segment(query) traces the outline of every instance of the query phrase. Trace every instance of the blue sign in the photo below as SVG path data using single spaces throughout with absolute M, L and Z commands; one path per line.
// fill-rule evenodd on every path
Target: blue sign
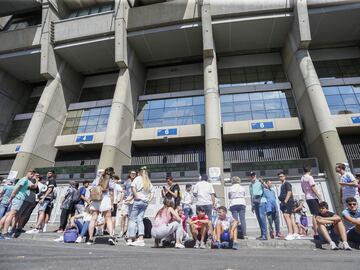
M 171 128 L 169 129 L 158 129 L 157 132 L 157 136 L 162 136 L 177 135 L 177 128 Z
M 352 123 L 355 124 L 360 124 L 360 116 L 355 116 L 357 117 L 351 117 Z
M 254 122 L 256 123 L 251 123 L 251 128 L 254 129 L 270 129 L 274 128 L 273 122 Z
M 21 147 L 21 145 L 17 145 L 15 149 L 15 152 L 19 152 Z
M 77 136 L 76 139 L 76 143 L 89 142 L 93 141 L 94 137 L 93 135 L 79 135 L 81 136 Z

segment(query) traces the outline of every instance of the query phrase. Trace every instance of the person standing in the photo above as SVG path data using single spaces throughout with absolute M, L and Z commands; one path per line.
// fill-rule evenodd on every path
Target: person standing
M 274 239 L 275 237 L 278 238 L 283 238 L 283 236 L 280 231 L 280 217 L 278 207 L 276 201 L 276 194 L 274 190 L 272 188 L 272 181 L 269 179 L 265 181 L 266 185 L 264 188 L 264 193 L 267 199 L 267 217 L 269 225 L 270 238 Z M 274 234 L 273 222 L 275 225 L 275 232 Z
M 186 184 L 186 189 L 184 193 L 183 192 L 182 203 L 182 208 L 187 219 L 192 217 L 193 213 L 193 208 L 192 210 L 194 196 L 192 192 L 192 185 L 190 184 Z
M 133 204 L 133 195 L 131 189 L 131 185 L 133 181 L 137 175 L 136 171 L 130 171 L 127 177 L 127 179 L 124 183 L 124 188 L 123 186 L 124 192 L 124 197 L 122 205 L 121 203 L 121 208 L 120 212 L 121 218 L 120 231 L 121 229 L 120 236 L 124 236 L 125 235 L 127 231 L 127 227 L 128 219 L 131 208 Z
M 339 162 L 336 166 L 336 171 L 340 176 L 340 183 L 339 181 L 340 189 L 340 195 L 341 203 L 343 204 L 344 208 L 347 208 L 346 199 L 352 197 L 356 199 L 359 205 L 360 203 L 360 199 L 358 189 L 358 181 L 351 172 L 347 172 L 345 164 Z
M 295 202 L 293 196 L 292 190 L 292 186 L 287 180 L 286 182 L 286 177 L 284 172 L 281 172 L 277 174 L 281 183 L 281 187 L 280 194 L 278 198 L 281 203 L 280 204 L 280 210 L 282 211 L 284 219 L 286 223 L 288 231 L 288 235 L 285 238 L 285 240 L 291 240 L 300 239 L 300 235 L 298 233 L 297 227 L 295 222 L 294 213 Z
M 212 184 L 208 182 L 208 176 L 204 173 L 201 177 L 201 181 L 197 183 L 194 187 L 193 192 L 194 196 L 197 198 L 196 209 L 196 213 L 200 207 L 204 209 L 207 216 L 208 216 L 210 220 L 212 216 L 212 210 L 216 208 L 215 193 L 214 189 Z
M 82 214 L 85 209 L 85 202 L 88 204 L 90 204 L 90 202 L 86 197 L 87 189 L 89 188 L 90 182 L 86 180 L 83 182 L 83 186 L 80 187 L 77 192 L 79 193 L 79 199 L 76 203 L 75 205 L 75 209 L 77 213 L 78 214 Z
M 154 195 L 154 188 L 148 175 L 148 170 L 146 166 L 140 167 L 139 175 L 134 180 L 131 185 L 132 193 L 134 198 L 134 202 L 130 213 L 128 229 L 129 237 L 127 241 L 127 245 L 132 246 L 145 246 L 144 237 L 144 226 L 143 219 L 147 208 Z M 136 240 L 136 232 L 138 232 L 138 237 Z
M 312 216 L 312 220 L 314 236 L 314 240 L 318 238 L 318 234 L 316 218 L 319 214 L 319 204 L 322 200 L 321 194 L 319 192 L 316 187 L 316 184 L 311 174 L 311 168 L 310 166 L 306 166 L 303 168 L 304 174 L 301 178 L 301 187 L 305 195 L 306 202 Z
M 70 181 L 69 186 L 63 199 L 61 205 L 60 225 L 57 231 L 59 233 L 63 233 L 66 228 L 66 226 L 68 222 L 69 216 L 74 212 L 75 212 L 73 208 L 74 208 L 73 200 L 74 196 L 77 191 L 77 188 L 79 184 L 74 181 Z
M 241 183 L 241 181 L 240 177 L 235 176 L 231 178 L 232 182 L 232 185 L 229 190 L 228 192 L 229 204 L 229 208 L 232 215 L 235 220 L 239 223 L 241 228 L 242 236 L 245 239 L 247 239 L 246 224 L 245 214 L 246 212 L 245 189 L 240 183 Z
M 267 224 L 266 220 L 267 204 L 267 200 L 264 194 L 264 187 L 262 183 L 258 178 L 257 180 L 256 173 L 251 171 L 250 176 L 251 183 L 249 187 L 250 191 L 250 195 L 252 207 L 252 212 L 255 213 L 258 223 L 260 227 L 261 236 L 260 236 L 256 239 L 260 240 L 268 240 L 267 235 Z
M 0 220 L 6 213 L 10 205 L 10 198 L 13 191 L 15 187 L 14 184 L 14 180 L 6 180 L 6 182 L 3 188 L 0 192 L 0 199 L 1 197 L 0 204 Z
M 114 187 L 113 191 L 112 198 L 113 205 L 111 213 L 113 227 L 115 231 L 118 217 L 118 208 L 119 210 L 124 197 L 124 192 L 120 182 L 120 178 L 118 175 L 114 175 L 113 178 L 114 183 Z
M 172 176 L 167 176 L 169 177 L 166 177 L 167 186 L 163 186 L 163 189 L 161 190 L 161 194 L 163 198 L 173 199 L 174 203 L 174 209 L 176 209 L 180 204 L 181 199 L 180 196 L 180 188 L 178 184 L 174 182 L 174 180 Z

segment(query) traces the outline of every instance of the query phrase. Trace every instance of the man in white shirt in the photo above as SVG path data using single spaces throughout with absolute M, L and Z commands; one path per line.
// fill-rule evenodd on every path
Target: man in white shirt
M 182 199 L 182 207 L 186 218 L 191 218 L 193 214 L 192 206 L 193 204 L 193 200 L 192 185 L 190 184 L 186 184 L 186 190 L 183 194 Z
M 358 181 L 351 172 L 347 172 L 345 164 L 341 163 L 337 163 L 339 164 L 336 164 L 336 171 L 340 176 L 340 181 L 339 183 L 341 191 L 340 192 L 340 196 L 341 202 L 344 206 L 344 208 L 348 208 L 347 207 L 346 199 L 352 197 L 356 199 L 359 205 L 360 203 L 360 199 L 358 191 Z
M 211 219 L 212 213 L 212 209 L 215 208 L 215 192 L 213 187 L 211 183 L 208 182 L 208 176 L 205 174 L 201 176 L 201 181 L 197 183 L 194 187 L 193 192 L 194 195 L 197 199 L 196 207 L 197 211 L 199 207 L 200 207 L 204 208 L 207 216 Z

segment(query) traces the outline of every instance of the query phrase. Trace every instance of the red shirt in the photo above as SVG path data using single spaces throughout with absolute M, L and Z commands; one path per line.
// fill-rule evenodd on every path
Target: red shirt
M 203 216 L 205 217 L 200 218 L 196 215 L 197 216 L 193 216 L 191 219 L 192 221 L 196 221 L 203 220 L 208 221 L 209 219 L 207 215 Z M 197 221 L 196 226 L 199 231 L 202 227 L 203 223 L 199 222 L 198 223 Z

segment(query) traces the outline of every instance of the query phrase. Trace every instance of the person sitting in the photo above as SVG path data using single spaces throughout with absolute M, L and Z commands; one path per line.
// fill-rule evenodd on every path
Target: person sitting
M 155 247 L 159 247 L 162 240 L 167 240 L 171 241 L 175 232 L 176 243 L 174 248 L 185 248 L 181 243 L 183 235 L 183 228 L 181 224 L 182 219 L 174 209 L 174 202 L 172 198 L 164 197 L 164 206 L 157 212 L 151 232 L 152 237 L 155 238 Z
M 346 204 L 349 206 L 342 213 L 342 215 L 344 219 L 344 224 L 346 228 L 347 232 L 347 237 L 349 241 L 357 245 L 358 247 L 360 244 L 360 208 L 358 204 L 356 199 L 354 197 L 350 197 L 346 199 Z
M 90 206 L 88 205 L 81 214 L 76 215 L 70 218 L 70 226 L 73 227 L 77 227 L 79 232 L 79 235 L 77 239 L 76 238 L 76 243 L 80 243 L 82 242 L 84 237 L 88 238 L 89 235 L 88 232 L 89 225 L 92 217 L 90 209 Z
M 196 215 L 191 218 L 190 225 L 191 235 L 192 233 L 193 238 L 196 242 L 194 248 L 198 248 L 203 249 L 205 248 L 205 240 L 207 239 L 208 233 L 211 227 L 212 226 L 208 216 L 206 215 L 206 211 L 204 207 L 200 206 L 197 207 Z
M 219 207 L 218 208 L 218 215 L 217 219 L 215 223 L 214 236 L 214 244 L 213 246 L 217 248 L 231 248 L 236 250 L 240 248 L 237 242 L 237 231 L 238 221 L 235 220 L 232 216 L 228 216 L 226 207 L 222 206 L 221 206 Z
M 320 235 L 320 239 L 324 240 L 329 244 L 332 250 L 337 250 L 340 248 L 334 243 L 339 241 L 339 235 L 341 240 L 340 247 L 346 250 L 352 250 L 347 241 L 347 237 L 344 224 L 339 216 L 328 210 L 329 208 L 327 203 L 323 201 L 319 205 L 319 214 L 316 219 L 318 226 L 318 230 Z

